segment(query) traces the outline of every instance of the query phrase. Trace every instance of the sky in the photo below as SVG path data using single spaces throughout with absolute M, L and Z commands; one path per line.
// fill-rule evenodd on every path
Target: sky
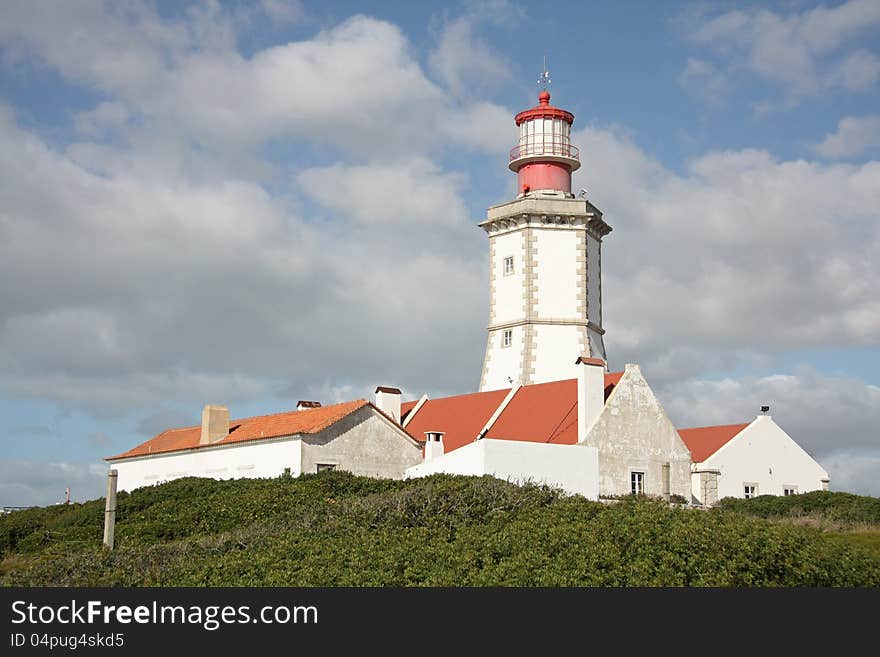
M 398 385 L 408 399 L 471 392 L 478 388 L 488 317 L 488 241 L 477 225 L 490 205 L 514 198 L 517 182 L 505 163 L 517 136 L 513 115 L 535 104 L 543 56 L 547 57 L 553 103 L 575 113 L 572 140 L 582 154 L 573 189 L 584 188 L 614 230 L 603 242 L 603 317 L 610 370 L 637 362 L 677 427 L 747 422 L 767 403 L 775 420 L 830 473 L 832 489 L 880 496 L 880 3 L 870 0 L 839 2 L 514 2 L 168 2 L 4 0 L 0 32 L 0 413 L 5 418 L 0 457 L 0 506 L 41 504 L 101 497 L 107 466 L 102 457 L 122 452 L 167 428 L 198 424 L 204 403 L 227 403 L 234 418 L 290 410 L 300 398 L 334 402 L 372 396 L 375 385 Z

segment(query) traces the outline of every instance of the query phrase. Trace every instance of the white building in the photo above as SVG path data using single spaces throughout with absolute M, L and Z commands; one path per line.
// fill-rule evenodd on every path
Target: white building
M 693 461 L 691 482 L 693 499 L 696 504 L 711 505 L 723 497 L 750 498 L 760 495 L 791 495 L 830 488 L 828 473 L 780 427 L 767 415 L 759 415 L 750 423 L 678 430 L 691 452 Z
M 118 490 L 125 491 L 187 476 L 223 479 L 273 477 L 338 469 L 366 476 L 401 478 L 406 467 L 422 462 L 422 445 L 375 405 L 363 400 L 323 407 L 314 402 L 299 402 L 299 410 L 230 421 L 227 407 L 210 405 L 204 408 L 201 426 L 167 430 L 126 452 L 106 459 L 118 473 Z
M 424 463 L 410 467 L 406 472 L 406 478 L 416 478 L 438 473 L 479 476 L 488 475 L 516 483 L 536 483 L 558 488 L 570 494 L 578 494 L 590 499 L 597 499 L 599 494 L 598 454 L 596 448 L 580 445 L 545 444 L 522 441 L 491 439 L 482 439 L 470 443 L 448 453 L 441 452 L 433 457 L 426 456 Z M 442 433 L 436 432 L 437 439 L 430 439 L 426 446 L 435 441 L 442 446 Z
M 604 360 L 582 357 L 572 361 L 577 378 L 490 391 L 404 404 L 402 409 L 403 425 L 412 436 L 427 437 L 426 463 L 406 470 L 410 478 L 440 471 L 455 474 L 488 474 L 516 480 L 531 480 L 555 485 L 566 491 L 592 498 L 638 493 L 665 497 L 690 495 L 690 453 L 636 365 L 627 365 L 623 372 L 606 373 Z M 435 444 L 429 438 L 442 434 L 442 441 Z

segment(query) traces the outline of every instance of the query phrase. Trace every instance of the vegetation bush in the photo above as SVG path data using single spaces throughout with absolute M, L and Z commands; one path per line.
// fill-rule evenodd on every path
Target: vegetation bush
M 676 508 L 657 500 L 629 497 L 612 504 L 601 504 L 534 485 L 520 487 L 489 477 L 437 476 L 405 482 L 355 477 L 343 472 L 327 472 L 295 478 L 225 481 L 184 479 L 118 496 L 117 548 L 111 552 L 101 548 L 103 501 L 22 511 L 0 518 L 0 581 L 1 585 L 176 586 L 340 586 L 591 586 L 880 586 L 880 560 L 857 546 L 843 544 L 812 528 L 770 522 L 726 511 L 714 512 Z
M 745 514 L 765 518 L 794 518 L 806 516 L 812 516 L 851 525 L 859 524 L 880 525 L 880 498 L 856 495 L 844 492 L 816 491 L 797 495 L 785 496 L 775 496 L 765 495 L 747 500 L 743 499 L 726 498 L 721 500 L 717 508 L 721 510 L 734 511 Z

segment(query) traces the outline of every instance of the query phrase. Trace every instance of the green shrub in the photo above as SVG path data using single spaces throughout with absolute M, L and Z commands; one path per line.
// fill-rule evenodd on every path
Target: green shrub
M 856 495 L 843 492 L 816 491 L 797 495 L 785 496 L 775 496 L 765 495 L 747 500 L 743 499 L 727 498 L 721 500 L 716 508 L 766 518 L 787 518 L 807 516 L 815 516 L 843 523 L 880 525 L 880 498 Z
M 338 471 L 293 478 L 226 481 L 184 479 L 118 496 L 117 548 L 112 553 L 101 548 L 103 505 L 101 499 L 81 505 L 35 509 L 0 518 L 0 585 L 120 586 L 510 586 L 880 586 L 880 560 L 869 551 L 807 527 L 770 522 L 738 513 L 677 508 L 656 499 L 628 497 L 608 505 L 533 485 L 521 487 L 489 477 L 436 476 L 405 482 L 356 477 Z

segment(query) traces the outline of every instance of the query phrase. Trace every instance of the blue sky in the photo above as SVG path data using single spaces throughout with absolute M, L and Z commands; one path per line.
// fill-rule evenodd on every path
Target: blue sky
M 488 205 L 511 198 L 516 186 L 505 157 L 516 138 L 513 114 L 534 104 L 543 55 L 547 55 L 554 103 L 573 112 L 583 166 L 575 176 L 615 229 L 603 246 L 603 301 L 610 365 L 637 362 L 679 426 L 744 421 L 768 402 L 777 421 L 830 471 L 833 488 L 880 495 L 880 264 L 880 46 L 880 5 L 875 2 L 554 2 L 552 10 L 515 2 L 410 3 L 406 2 L 104 3 L 96 0 L 73 3 L 7 2 L 0 33 L 0 409 L 7 421 L 0 461 L 0 505 L 52 503 L 70 486 L 76 499 L 98 497 L 106 468 L 100 457 L 123 450 L 168 427 L 196 423 L 203 403 L 229 403 L 233 417 L 284 410 L 303 397 L 330 402 L 370 395 L 376 384 L 399 385 L 412 397 L 472 391 L 477 385 L 485 341 L 488 244 L 476 225 Z

